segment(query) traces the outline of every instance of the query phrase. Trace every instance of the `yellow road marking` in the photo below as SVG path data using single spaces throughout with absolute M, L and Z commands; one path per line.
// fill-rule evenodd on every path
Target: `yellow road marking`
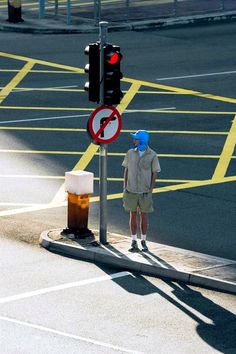
M 0 153 L 7 153 L 24 154 L 51 154 L 74 155 L 81 155 L 85 154 L 83 152 L 67 151 L 57 151 L 39 150 L 26 150 L 8 149 L 0 149 Z
M 139 80 L 132 79 L 128 78 L 123 78 L 123 81 L 128 82 L 136 82 L 138 81 L 141 85 L 158 89 L 167 90 L 175 92 L 180 92 L 184 94 L 189 94 L 195 96 L 202 97 L 208 99 L 226 102 L 231 103 L 236 103 L 236 99 L 234 98 L 225 97 L 211 94 L 203 93 L 202 93 L 198 91 L 180 88 L 173 86 L 166 85 Z
M 4 100 L 11 92 L 24 78 L 28 73 L 34 65 L 34 62 L 31 61 L 31 62 L 26 63 L 24 66 L 10 82 L 0 91 L 0 105 Z
M 148 113 L 169 114 L 186 114 L 207 115 L 232 115 L 236 114 L 236 111 L 195 111 L 173 110 L 167 110 L 149 109 L 143 110 L 145 109 L 127 109 L 122 112 L 133 113 Z M 16 110 L 35 110 L 40 111 L 38 110 L 58 111 L 91 111 L 95 109 L 93 108 L 69 107 L 46 107 L 24 106 L 0 106 L 0 109 L 4 109 L 9 110 L 7 109 Z
M 230 130 L 227 137 L 221 154 L 217 165 L 212 178 L 214 180 L 220 179 L 224 177 L 227 171 L 231 158 L 233 158 L 233 154 L 236 143 L 236 116 L 235 116 Z
M 65 178 L 65 176 L 45 175 L 28 175 L 10 174 L 2 174 L 1 173 L 0 178 L 5 178 L 10 179 L 8 178 L 17 179 L 47 179 L 60 180 L 64 180 Z M 180 183 L 195 182 L 199 182 L 199 180 L 191 180 L 171 179 L 160 179 L 158 178 L 157 182 L 160 183 Z M 115 177 L 117 178 L 112 177 L 108 177 L 107 180 L 113 182 L 123 182 L 123 177 Z M 94 177 L 95 182 L 96 181 L 99 181 L 100 178 L 98 177 Z
M 205 185 L 228 182 L 236 180 L 236 176 L 223 178 L 227 170 L 231 158 L 236 158 L 232 156 L 235 145 L 235 134 L 236 128 L 235 118 L 229 133 L 223 150 L 212 180 L 208 180 L 200 182 L 198 181 L 193 181 L 178 185 L 159 188 L 154 190 L 155 193 L 195 187 Z M 167 91 L 166 94 L 170 93 L 194 95 L 200 97 L 231 103 L 236 103 L 236 99 L 208 94 L 202 93 L 197 91 L 184 89 L 165 85 L 156 84 L 149 82 L 124 78 L 123 81 L 131 83 L 131 90 L 128 91 L 124 98 L 127 99 L 128 104 L 127 105 L 124 99 L 119 107 L 122 112 L 127 108 L 127 106 L 141 86 L 146 86 Z M 18 60 L 22 60 L 27 62 L 26 66 L 35 63 L 49 66 L 74 72 L 79 73 L 84 73 L 83 69 L 81 69 L 69 66 L 52 63 L 40 60 L 34 60 L 26 57 L 13 55 L 11 54 L 0 52 L 0 56 Z M 126 110 L 126 112 L 137 112 L 183 114 L 198 114 L 231 115 L 236 113 L 236 112 L 189 111 L 170 111 L 154 109 L 155 110 Z M 89 111 L 90 109 L 83 108 L 81 109 L 75 108 L 51 107 L 17 107 L 1 106 L 2 109 L 29 109 L 66 110 L 85 110 Z M 14 84 L 8 86 L 9 84 L 1 90 L 2 98 L 1 103 L 5 97 L 9 94 L 14 87 Z M 121 196 L 121 194 L 108 195 L 108 199 L 115 199 L 117 195 Z M 193 155 L 174 155 L 177 156 L 181 156 L 188 157 Z M 213 158 L 219 158 L 214 155 L 207 155 Z M 92 158 L 96 153 L 92 154 L 90 150 L 90 157 Z M 46 207 L 54 207 L 55 205 L 51 204 L 50 206 L 46 205 Z M 21 69 L 16 76 L 22 74 Z M 202 156 L 206 157 L 206 155 L 194 155 L 198 157 Z M 56 206 L 61 206 L 65 203 L 60 203 Z M 45 209 L 45 204 L 39 207 Z M 28 210 L 32 211 L 32 208 L 23 208 Z M 86 166 L 86 162 L 84 162 L 84 169 Z M 186 134 L 191 134 L 191 132 L 186 132 Z M 47 153 L 55 153 L 51 151 Z M 164 155 L 168 157 L 172 155 Z
M 0 130 L 10 130 L 31 131 L 42 131 L 63 132 L 86 132 L 87 130 L 83 128 L 54 128 L 34 127 L 19 127 L 13 126 L 15 127 L 4 126 L 0 126 Z M 147 130 L 152 134 L 183 134 L 204 135 L 228 135 L 228 132 L 220 132 L 200 131 L 185 131 L 165 130 Z M 135 129 L 123 129 L 125 130 L 121 130 L 121 133 L 133 133 Z
M 59 74 L 84 74 L 84 72 L 79 72 L 81 71 L 75 72 L 76 71 L 59 70 L 48 70 L 32 69 L 34 70 L 30 70 L 30 73 L 42 73 Z M 17 72 L 20 70 L 16 69 L 0 69 L 0 72 L 9 72 L 9 73 L 13 72 Z M 31 88 L 29 86 L 28 90 L 33 88 Z M 21 89 L 20 87 L 19 90 Z M 25 87 L 24 89 L 26 89 Z
M 35 110 L 39 111 L 40 110 L 57 111 L 91 111 L 94 109 L 92 108 L 85 108 L 73 107 L 75 108 L 69 107 L 47 107 L 23 106 L 0 106 L 0 109 L 4 109 L 21 110 Z
M 85 169 L 91 160 L 95 156 L 99 156 L 98 150 L 99 146 L 91 143 L 88 148 L 85 152 L 77 151 L 70 151 L 48 150 L 29 150 L 7 149 L 0 149 L 0 153 L 24 154 L 35 154 L 68 155 L 82 155 L 82 156 L 78 163 L 74 166 L 73 170 L 81 170 Z M 189 158 L 218 159 L 222 156 L 218 155 L 200 155 L 180 154 L 158 154 L 159 157 L 166 158 Z M 120 157 L 125 156 L 125 153 L 118 153 L 108 152 L 108 156 Z M 232 160 L 236 158 L 236 156 L 231 156 Z
M 157 188 L 154 189 L 154 193 L 158 193 L 174 191 L 189 188 L 193 188 L 205 186 L 230 182 L 236 181 L 236 176 L 231 176 L 233 177 L 226 177 L 221 179 L 215 180 L 210 179 L 210 180 L 199 181 L 186 183 L 172 186 Z M 33 206 L 17 209 L 1 211 L 0 216 L 7 216 L 36 211 L 49 209 L 61 207 L 65 207 L 67 203 L 64 200 L 63 202 L 59 202 L 54 204 L 52 203 L 40 205 Z M 116 194 L 111 194 L 107 196 L 107 200 L 119 199 L 123 197 L 123 193 L 118 193 Z M 95 196 L 90 198 L 90 203 L 99 201 L 99 196 Z
M 33 60 L 35 64 L 36 63 L 41 65 L 48 66 L 58 68 L 66 70 L 80 73 L 84 73 L 84 69 L 78 68 L 71 66 L 60 64 L 55 63 L 37 59 L 34 59 L 27 57 L 17 55 L 9 54 L 11 53 L 0 52 L 0 56 L 5 57 L 11 59 L 19 60 L 29 62 L 27 61 Z
M 2 174 L 1 173 L 0 178 L 13 178 L 33 179 L 63 179 L 66 177 L 62 176 L 46 175 L 27 175 L 11 174 Z
M 86 129 L 82 128 L 53 128 L 35 127 L 16 127 L 0 126 L 0 130 L 4 130 L 29 131 L 44 131 L 61 132 L 86 132 Z

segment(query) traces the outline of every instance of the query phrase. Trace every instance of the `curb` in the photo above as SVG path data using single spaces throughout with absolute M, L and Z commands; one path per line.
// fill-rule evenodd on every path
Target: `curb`
M 42 232 L 40 236 L 39 242 L 41 246 L 50 251 L 64 256 L 76 258 L 76 259 L 86 261 L 105 264 L 116 268 L 120 268 L 133 271 L 151 276 L 153 276 L 181 281 L 191 285 L 197 285 L 217 290 L 224 291 L 236 294 L 236 285 L 235 283 L 206 276 L 175 270 L 177 269 L 170 269 L 144 264 L 127 259 L 123 259 L 109 255 L 101 254 L 91 250 L 82 249 L 76 246 L 63 243 L 63 242 L 51 240 L 48 236 L 48 230 Z
M 125 23 L 120 25 L 111 25 L 108 28 L 108 32 L 125 31 L 139 31 L 151 29 L 160 29 L 168 27 L 174 27 L 178 26 L 191 25 L 216 21 L 220 22 L 224 21 L 232 21 L 236 19 L 236 11 L 227 11 L 223 12 L 215 12 L 202 15 L 189 16 L 185 16 L 173 18 L 139 21 L 134 21 L 129 23 Z M 47 27 L 44 23 L 39 20 L 34 24 L 33 21 L 27 21 L 26 19 L 24 23 L 11 25 L 12 24 L 0 24 L 0 31 L 9 32 L 33 33 L 36 34 L 60 34 L 93 33 L 97 33 L 99 29 L 97 26 L 83 24 L 80 28 L 74 25 L 70 27 L 66 25 L 62 27 L 55 25 L 54 24 L 55 28 L 51 27 Z M 40 24 L 46 27 L 39 28 Z

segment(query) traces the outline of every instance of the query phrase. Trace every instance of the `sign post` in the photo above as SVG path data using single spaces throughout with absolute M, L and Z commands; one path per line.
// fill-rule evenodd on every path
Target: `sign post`
M 120 81 L 123 76 L 120 70 L 120 62 L 122 58 L 120 51 L 120 47 L 115 45 L 109 44 L 107 42 L 108 22 L 101 21 L 99 24 L 99 40 L 95 43 L 90 43 L 85 49 L 85 54 L 89 55 L 89 63 L 85 67 L 85 72 L 89 74 L 89 80 L 85 85 L 85 89 L 89 94 L 89 101 L 103 104 L 95 110 L 91 115 L 88 122 L 88 132 L 93 140 L 100 145 L 99 154 L 99 194 L 100 198 L 99 211 L 99 239 L 101 244 L 107 244 L 107 144 L 115 139 L 119 134 L 121 127 L 121 117 L 116 108 L 111 105 L 115 104 L 119 104 L 123 94 L 120 89 Z
M 103 245 L 107 243 L 107 148 L 107 144 L 115 140 L 119 134 L 121 129 L 122 120 L 120 114 L 116 108 L 112 106 L 103 105 L 99 107 L 94 111 L 92 113 L 88 121 L 88 132 L 91 137 L 93 141 L 100 144 L 99 160 L 100 192 L 100 231 L 99 235 L 100 237 L 100 241 Z
M 102 144 L 101 143 L 99 153 L 99 174 L 100 180 L 99 178 L 100 190 L 100 222 L 99 239 L 102 244 L 107 244 L 107 146 Z M 103 105 L 104 103 L 104 68 L 103 64 L 104 60 L 104 47 L 107 41 L 107 32 L 108 22 L 103 21 L 99 23 L 99 30 L 100 52 L 100 78 L 101 82 L 100 87 L 100 100 Z

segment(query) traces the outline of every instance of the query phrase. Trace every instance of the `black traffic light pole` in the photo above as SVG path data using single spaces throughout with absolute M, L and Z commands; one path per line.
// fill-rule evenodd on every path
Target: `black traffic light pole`
M 100 144 L 99 157 L 99 177 L 100 177 L 99 181 L 100 203 L 100 222 L 99 239 L 102 244 L 107 244 L 107 144 Z M 104 47 L 107 42 L 107 32 L 108 22 L 103 21 L 99 23 L 99 31 L 100 53 L 100 102 L 104 105 Z

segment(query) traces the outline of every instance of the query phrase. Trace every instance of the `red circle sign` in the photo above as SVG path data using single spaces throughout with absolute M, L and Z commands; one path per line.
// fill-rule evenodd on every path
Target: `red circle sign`
M 115 140 L 119 134 L 121 129 L 122 122 L 120 114 L 116 108 L 112 106 L 107 106 L 103 105 L 94 110 L 90 116 L 88 122 L 88 129 L 89 133 L 93 140 L 99 143 L 106 144 L 111 142 Z

